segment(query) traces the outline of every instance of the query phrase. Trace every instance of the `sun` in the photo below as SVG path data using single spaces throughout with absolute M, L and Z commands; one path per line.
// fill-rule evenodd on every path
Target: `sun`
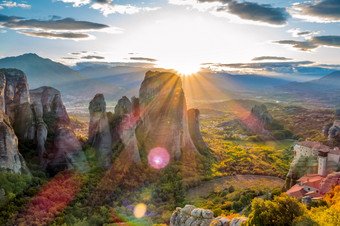
M 200 65 L 187 63 L 184 62 L 181 64 L 174 65 L 174 69 L 179 75 L 186 76 L 190 76 L 197 73 L 200 69 Z

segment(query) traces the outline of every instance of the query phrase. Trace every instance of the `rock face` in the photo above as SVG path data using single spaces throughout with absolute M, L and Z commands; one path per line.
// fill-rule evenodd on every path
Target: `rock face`
M 31 91 L 30 90 L 31 98 L 31 102 L 33 102 L 33 108 L 37 127 L 36 128 L 36 133 L 37 135 L 36 140 L 41 164 L 48 170 L 53 173 L 54 173 L 67 169 L 76 169 L 81 172 L 84 172 L 88 170 L 87 160 L 81 146 L 74 133 L 70 123 L 70 120 L 65 107 L 62 101 L 60 92 L 54 88 L 48 87 L 42 87 Z
M 21 174 L 30 174 L 25 162 L 18 150 L 18 140 L 11 125 L 7 116 L 0 110 L 0 171 L 3 170 L 7 171 L 8 170 L 14 173 Z
M 12 127 L 11 122 L 7 114 L 5 114 L 7 107 L 6 103 L 13 104 L 14 101 L 17 101 L 16 88 L 16 84 L 7 84 L 7 74 L 5 70 L 0 70 L 0 170 L 10 171 L 16 173 L 20 174 L 22 173 L 26 174 L 30 174 L 25 162 L 18 149 L 18 139 Z M 10 77 L 17 72 L 13 70 L 10 70 Z M 8 100 L 5 95 L 9 95 L 13 99 Z M 7 90 L 7 86 L 11 88 L 11 92 Z M 14 109 L 11 109 L 10 113 L 14 114 Z M 12 77 L 9 81 L 11 82 Z
M 27 81 L 26 75 L 22 71 L 15 69 L 1 69 L 5 75 L 6 79 L 5 93 L 4 93 L 6 113 L 8 116 L 18 138 L 22 140 L 30 140 L 34 139 L 35 135 L 34 121 L 32 112 L 30 108 L 30 96 Z
M 26 76 L 22 71 L 14 69 L 0 69 L 0 76 L 1 89 L 0 96 L 1 126 L 4 132 L 0 134 L 3 135 L 1 152 L 7 153 L 0 156 L 7 156 L 6 167 L 15 172 L 19 172 L 22 167 L 24 171 L 27 171 L 22 157 L 18 152 L 18 142 L 29 142 L 35 144 L 39 156 L 40 164 L 50 172 L 55 173 L 61 170 L 75 168 L 81 171 L 87 170 L 87 161 L 79 143 L 71 127 L 69 118 L 61 98 L 60 92 L 54 88 L 48 87 L 43 87 L 29 91 Z M 16 167 L 9 167 L 9 164 Z M 5 167 L 5 164 L 0 165 Z
M 132 102 L 125 96 L 119 100 L 117 105 L 115 108 L 115 115 L 120 118 L 120 123 L 117 128 L 119 137 L 124 146 L 124 151 L 128 152 L 128 155 L 133 162 L 140 162 L 141 160 L 139 150 L 138 148 L 136 135 L 135 131 L 140 119 L 139 118 L 139 102 L 137 98 L 132 98 Z
M 107 150 L 107 158 L 110 154 L 109 147 L 117 146 L 120 143 L 124 145 L 124 150 L 133 162 L 137 162 L 141 161 L 139 146 L 143 147 L 147 153 L 151 150 L 158 147 L 166 149 L 172 159 L 179 159 L 184 151 L 187 153 L 199 153 L 198 150 L 204 149 L 208 148 L 203 139 L 200 132 L 199 113 L 198 109 L 193 109 L 187 112 L 186 102 L 180 77 L 172 73 L 162 72 L 154 72 L 148 71 L 140 89 L 140 94 L 139 98 L 134 97 L 129 100 L 125 95 L 120 99 L 116 105 L 114 114 L 105 112 L 105 101 L 103 95 L 98 95 L 91 101 L 89 109 L 91 114 L 89 133 L 89 143 L 98 149 L 104 145 Z M 109 145 L 110 139 L 103 136 L 108 137 L 106 116 L 108 119 L 111 130 L 111 146 Z M 105 131 L 100 128 L 105 128 Z M 190 118 L 188 120 L 188 113 Z
M 144 80 L 142 83 L 139 94 L 140 109 L 141 115 L 141 126 L 140 126 L 143 136 L 142 138 L 144 147 L 148 151 L 156 147 L 160 147 L 165 148 L 173 159 L 179 159 L 183 151 L 194 152 L 198 152 L 191 139 L 189 132 L 186 102 L 180 77 L 175 74 L 167 72 L 152 72 L 147 72 Z
M 266 106 L 262 104 L 260 105 L 255 105 L 251 110 L 251 114 L 257 118 L 264 124 L 272 123 L 273 122 L 273 118 L 272 117 L 269 113 Z
M 90 103 L 89 109 L 90 113 L 89 139 L 88 142 L 96 149 L 97 158 L 103 167 L 103 168 L 108 169 L 111 165 L 111 159 L 113 146 L 121 142 L 124 146 L 124 151 L 127 152 L 131 161 L 136 162 L 141 161 L 135 133 L 136 128 L 139 118 L 139 114 L 137 114 L 138 104 L 138 99 L 133 97 L 132 102 L 125 96 L 119 100 L 115 108 L 115 112 L 113 115 L 112 113 L 109 121 L 106 111 L 106 103 L 103 94 L 97 94 Z
M 334 123 L 330 125 L 326 125 L 323 130 L 323 134 L 327 137 L 328 137 L 328 141 L 334 146 L 338 146 L 340 143 L 340 109 L 337 109 L 335 112 Z
M 112 138 L 110 130 L 110 127 L 106 112 L 106 103 L 103 94 L 97 94 L 90 103 L 89 108 L 90 115 L 89 134 L 88 143 L 94 147 L 96 151 L 97 158 L 101 164 L 105 169 L 109 168 L 111 164 L 112 148 Z
M 188 112 L 188 119 L 189 131 L 191 138 L 193 141 L 195 145 L 198 150 L 208 149 L 208 147 L 203 138 L 200 131 L 200 123 L 199 116 L 200 118 L 200 113 L 198 109 L 189 109 Z
M 191 205 L 184 205 L 186 206 L 182 208 L 178 207 L 176 209 L 173 213 L 170 219 L 170 226 L 228 226 L 230 225 L 239 226 L 249 218 L 243 217 L 234 218 L 231 222 L 228 218 L 224 217 L 220 217 L 214 218 L 214 215 L 212 211 L 207 209 L 196 208 L 195 206 Z

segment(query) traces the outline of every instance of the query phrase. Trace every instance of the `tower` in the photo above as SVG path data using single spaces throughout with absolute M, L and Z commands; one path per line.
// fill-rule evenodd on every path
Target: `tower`
M 327 174 L 327 160 L 328 152 L 323 151 L 319 150 L 318 155 L 318 174 L 322 176 L 326 176 Z

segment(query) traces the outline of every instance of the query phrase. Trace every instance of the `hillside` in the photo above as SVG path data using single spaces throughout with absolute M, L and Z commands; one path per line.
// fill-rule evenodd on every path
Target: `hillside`
M 293 82 L 285 85 L 279 86 L 279 90 L 295 92 L 314 92 L 330 90 L 336 89 L 340 89 L 340 71 L 335 71 L 319 79 L 317 79 L 305 82 Z
M 99 92 L 106 94 L 109 99 L 118 98 L 123 89 L 119 86 L 114 84 L 108 84 L 102 81 L 81 74 L 60 63 L 58 63 L 46 58 L 42 58 L 35 54 L 26 54 L 15 57 L 9 57 L 0 59 L 0 68 L 16 68 L 24 71 L 27 76 L 31 89 L 37 88 L 41 86 L 51 86 L 56 88 L 62 92 L 64 99 L 69 101 L 74 100 L 87 100 Z

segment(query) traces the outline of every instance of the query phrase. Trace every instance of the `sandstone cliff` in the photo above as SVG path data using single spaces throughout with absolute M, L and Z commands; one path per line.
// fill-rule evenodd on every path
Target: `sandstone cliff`
M 209 149 L 202 136 L 200 130 L 200 118 L 199 120 L 200 115 L 200 111 L 197 109 L 189 109 L 188 112 L 188 122 L 190 135 L 197 149 L 201 152 L 201 150 L 208 149 Z
M 31 98 L 31 102 L 33 102 L 34 115 L 36 116 L 36 133 L 37 135 L 36 140 L 41 163 L 46 169 L 53 173 L 67 169 L 76 169 L 83 173 L 88 170 L 87 160 L 81 146 L 74 133 L 70 123 L 70 120 L 65 107 L 62 101 L 60 92 L 52 87 L 42 87 L 31 91 L 30 90 Z
M 179 159 L 183 151 L 199 153 L 198 152 L 191 139 L 188 127 L 188 120 L 186 102 L 180 77 L 175 74 L 167 72 L 154 72 L 148 71 L 140 88 L 139 97 L 141 117 L 141 126 L 140 126 L 144 148 L 148 151 L 156 147 L 161 147 L 165 148 L 173 159 Z
M 30 174 L 25 162 L 18 149 L 18 140 L 10 121 L 9 117 L 5 114 L 7 107 L 6 102 L 10 104 L 18 100 L 13 97 L 18 97 L 15 95 L 16 87 L 16 83 L 11 83 L 12 78 L 7 80 L 6 70 L 0 70 L 0 170 L 9 171 L 20 174 L 22 173 L 26 174 Z M 6 94 L 12 96 L 11 102 L 6 98 Z M 11 74 L 16 73 L 14 70 L 10 70 Z M 7 87 L 10 87 L 10 91 L 7 90 Z M 15 110 L 11 109 L 13 111 Z
M 109 123 L 106 112 L 106 103 L 103 94 L 97 94 L 91 101 L 89 107 L 90 117 L 89 132 L 88 143 L 95 148 L 97 158 L 100 163 L 105 169 L 109 168 L 111 164 L 112 148 L 112 138 Z
M 113 148 L 119 146 L 121 143 L 124 147 L 124 152 L 126 152 L 132 162 L 137 162 L 141 161 L 136 138 L 135 132 L 139 117 L 137 113 L 138 103 L 138 99 L 133 98 L 133 104 L 125 95 L 120 99 L 116 105 L 114 114 L 110 113 L 106 114 L 106 103 L 103 94 L 97 94 L 90 103 L 89 109 L 90 113 L 89 138 L 88 143 L 95 148 L 97 159 L 104 169 L 108 169 L 111 165 L 111 159 L 113 152 Z
M 3 152 L 17 152 L 17 142 L 29 142 L 35 144 L 41 165 L 52 173 L 55 173 L 61 170 L 75 168 L 82 171 L 87 170 L 87 161 L 79 143 L 71 127 L 69 118 L 64 105 L 59 91 L 50 87 L 43 87 L 29 91 L 26 76 L 22 71 L 15 69 L 1 69 L 0 74 L 2 85 L 0 96 L 0 107 L 2 114 L 1 119 L 2 127 L 5 132 L 1 134 L 6 139 L 3 142 L 5 146 Z M 14 156 L 12 161 L 9 158 L 6 164 L 13 165 L 15 161 Z M 14 139 L 13 135 L 16 135 Z M 23 160 L 19 154 L 19 157 Z

